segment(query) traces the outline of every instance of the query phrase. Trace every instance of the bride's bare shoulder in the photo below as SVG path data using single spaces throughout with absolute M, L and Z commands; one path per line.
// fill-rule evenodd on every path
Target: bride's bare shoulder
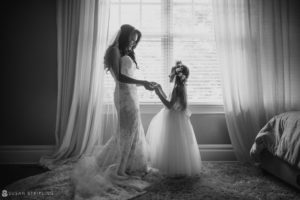
M 121 57 L 121 61 L 122 65 L 131 65 L 132 63 L 132 61 L 130 57 L 131 56 L 125 55 Z
M 131 57 L 127 55 L 125 55 L 121 57 L 121 59 L 130 60 L 131 60 Z

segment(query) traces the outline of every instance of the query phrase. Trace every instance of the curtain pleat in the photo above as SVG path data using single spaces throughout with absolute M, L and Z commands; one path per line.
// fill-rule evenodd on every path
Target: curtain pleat
M 106 118 L 109 114 L 106 111 L 103 99 L 105 91 L 103 86 L 104 74 L 103 58 L 105 50 L 107 46 L 107 42 L 110 0 L 57 0 L 57 37 L 58 47 L 57 51 L 58 67 L 58 86 L 57 109 L 55 137 L 56 143 L 54 152 L 50 155 L 44 155 L 40 160 L 40 164 L 51 169 L 65 163 L 78 160 L 83 154 L 91 154 L 97 146 L 103 143 L 104 127 L 107 122 Z
M 217 47 L 223 74 L 223 92 L 226 120 L 231 141 L 233 145 L 238 160 L 245 161 L 250 161 L 249 151 L 260 128 L 273 116 L 282 112 L 293 110 L 300 110 L 300 53 L 299 49 L 300 39 L 300 23 L 299 3 L 295 0 L 214 0 L 213 2 Z

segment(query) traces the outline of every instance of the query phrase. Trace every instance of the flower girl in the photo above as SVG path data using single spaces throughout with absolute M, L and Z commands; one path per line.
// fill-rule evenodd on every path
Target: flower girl
M 167 98 L 160 85 L 155 85 L 155 92 L 165 106 L 158 114 L 156 114 L 150 123 L 147 133 L 146 138 L 149 144 L 150 163 L 151 167 L 159 169 L 164 174 L 170 176 L 191 176 L 200 174 L 201 168 L 201 158 L 194 132 L 190 119 L 190 114 L 187 108 L 186 82 L 189 76 L 189 69 L 179 61 L 178 61 L 171 71 L 170 78 L 170 82 L 174 82 L 174 87 L 169 100 Z

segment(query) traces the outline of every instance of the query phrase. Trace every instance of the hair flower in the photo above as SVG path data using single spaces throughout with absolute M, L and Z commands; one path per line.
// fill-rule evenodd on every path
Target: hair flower
M 182 71 L 181 70 L 180 66 L 179 68 L 178 66 L 175 71 L 178 72 Z
M 184 75 L 181 76 L 181 81 L 184 81 L 186 78 L 186 76 Z
M 182 64 L 182 62 L 180 61 L 176 61 L 176 66 L 181 66 Z

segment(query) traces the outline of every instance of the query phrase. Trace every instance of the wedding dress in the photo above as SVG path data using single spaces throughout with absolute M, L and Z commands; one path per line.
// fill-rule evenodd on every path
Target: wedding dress
M 138 97 L 137 94 L 137 85 L 121 83 L 115 79 L 116 83 L 114 94 L 114 101 L 118 115 L 118 127 L 115 133 L 104 146 L 99 145 L 95 149 L 94 153 L 84 156 L 75 163 L 71 162 L 57 167 L 47 172 L 22 179 L 11 184 L 4 188 L 9 194 L 9 199 L 44 199 L 55 200 L 59 199 L 92 200 L 120 200 L 129 199 L 141 194 L 146 193 L 144 189 L 152 183 L 161 179 L 160 174 L 153 169 L 147 169 L 148 154 L 145 136 L 141 121 Z M 130 77 L 134 77 L 134 73 L 136 66 L 129 56 L 125 56 L 121 58 L 121 72 Z M 126 178 L 117 176 L 117 172 L 119 165 L 122 173 L 126 172 L 130 175 Z M 17 195 L 11 192 L 23 192 Z M 38 192 L 37 194 L 32 192 Z
M 199 175 L 201 172 L 201 158 L 198 146 L 192 125 L 190 121 L 190 111 L 187 109 L 183 109 L 178 100 L 171 109 L 164 108 L 154 116 L 148 128 L 147 135 L 147 140 L 149 144 L 150 162 L 152 167 L 157 168 L 162 173 L 169 176 L 188 176 Z
M 98 150 L 97 155 L 81 159 L 75 167 L 72 176 L 76 188 L 75 199 L 92 199 L 97 196 L 100 199 L 127 199 L 140 194 L 145 187 L 149 186 L 149 182 L 138 177 L 144 177 L 147 173 L 148 155 L 147 144 L 141 120 L 136 84 L 129 84 L 118 82 L 113 73 L 112 73 L 116 83 L 114 94 L 114 101 L 118 115 L 118 127 L 116 132 L 105 145 L 102 149 Z M 135 64 L 129 56 L 123 56 L 121 59 L 121 73 L 129 77 L 134 78 L 134 72 L 136 68 Z M 123 173 L 129 173 L 128 178 L 118 176 L 118 169 Z

